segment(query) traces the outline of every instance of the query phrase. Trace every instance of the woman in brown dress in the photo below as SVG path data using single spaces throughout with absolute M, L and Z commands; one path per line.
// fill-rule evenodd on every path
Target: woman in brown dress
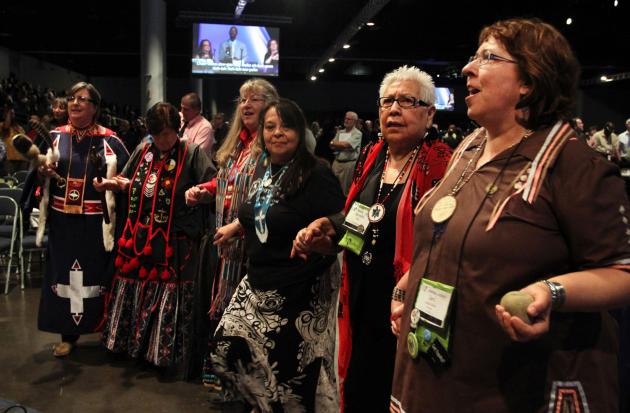
M 409 276 L 397 285 L 407 291 L 405 303 L 393 312 L 394 326 L 400 330 L 390 408 L 392 412 L 617 412 L 616 336 L 614 323 L 606 309 L 627 304 L 630 296 L 629 203 L 616 167 L 586 146 L 568 125 L 579 76 L 579 66 L 567 41 L 555 28 L 538 20 L 513 19 L 496 23 L 482 30 L 477 51 L 463 70 L 469 93 L 466 99 L 469 117 L 482 126 L 459 145 L 443 180 L 416 207 L 414 259 Z M 498 305 L 503 294 L 518 289 L 533 301 L 526 308 L 529 325 Z

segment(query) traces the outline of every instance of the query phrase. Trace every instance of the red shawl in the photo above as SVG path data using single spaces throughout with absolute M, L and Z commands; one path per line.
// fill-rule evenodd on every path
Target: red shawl
M 395 250 L 393 266 L 396 283 L 410 267 L 413 249 L 413 208 L 422 195 L 440 180 L 444 174 L 452 153 L 450 147 L 439 140 L 430 143 L 424 142 L 405 185 L 397 210 Z M 342 275 L 342 282 L 339 301 L 341 308 L 338 319 L 339 345 L 339 357 L 338 362 L 341 396 L 341 413 L 344 409 L 344 384 L 350 359 L 352 347 L 352 336 L 349 309 L 349 284 L 347 270 L 347 264 L 344 256 Z M 367 146 L 358 163 L 353 182 L 350 188 L 344 209 L 346 213 L 361 190 L 380 152 L 384 149 L 385 141 L 381 140 L 372 146 Z

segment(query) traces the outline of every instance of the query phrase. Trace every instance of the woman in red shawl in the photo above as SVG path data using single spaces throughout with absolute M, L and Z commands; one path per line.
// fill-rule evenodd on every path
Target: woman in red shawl
M 420 197 L 442 177 L 451 154 L 450 148 L 439 140 L 429 141 L 425 137 L 435 114 L 435 88 L 430 76 L 414 67 L 403 66 L 386 75 L 381 85 L 378 103 L 383 139 L 365 149 L 357 164 L 354 178 L 343 212 L 329 217 L 320 218 L 299 232 L 294 243 L 294 254 L 305 257 L 310 252 L 321 252 L 335 253 L 337 242 L 345 246 L 343 283 L 340 294 L 339 337 L 339 373 L 342 395 L 342 409 L 346 412 L 375 411 L 387 411 L 394 365 L 396 338 L 390 331 L 390 305 L 399 305 L 404 293 L 405 275 L 409 267 L 412 254 L 413 209 Z

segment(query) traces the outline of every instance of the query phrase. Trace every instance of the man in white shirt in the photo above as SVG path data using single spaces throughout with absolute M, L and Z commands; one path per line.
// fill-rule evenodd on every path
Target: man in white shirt
M 333 172 L 339 180 L 343 191 L 346 196 L 350 187 L 356 163 L 360 153 L 362 134 L 356 127 L 358 117 L 357 113 L 350 111 L 346 113 L 344 120 L 344 128 L 338 130 L 334 138 L 330 143 L 330 147 L 336 154 L 332 167 Z
M 621 159 L 627 162 L 630 162 L 629 144 L 630 140 L 630 118 L 625 121 L 626 131 L 618 135 L 619 146 L 619 150 Z
M 239 64 L 247 61 L 247 49 L 244 43 L 236 39 L 239 30 L 233 25 L 229 30 L 229 40 L 222 42 L 219 51 L 219 61 L 222 63 L 232 63 Z

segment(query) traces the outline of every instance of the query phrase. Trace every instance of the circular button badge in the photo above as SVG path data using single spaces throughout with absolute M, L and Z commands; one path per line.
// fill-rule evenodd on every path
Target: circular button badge
M 413 332 L 409 332 L 411 333 L 408 333 L 407 342 L 407 348 L 410 355 L 413 359 L 417 358 L 419 349 L 419 344 L 416 336 Z

